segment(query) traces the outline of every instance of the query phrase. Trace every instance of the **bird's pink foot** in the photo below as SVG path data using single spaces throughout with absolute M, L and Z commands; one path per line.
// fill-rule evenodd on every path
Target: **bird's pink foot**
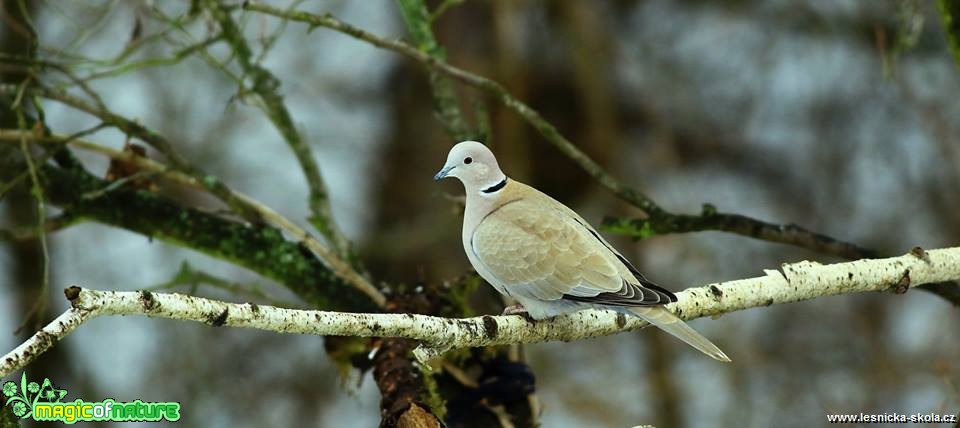
M 520 304 L 516 304 L 505 307 L 501 315 L 518 315 L 516 314 L 528 315 L 527 310 Z

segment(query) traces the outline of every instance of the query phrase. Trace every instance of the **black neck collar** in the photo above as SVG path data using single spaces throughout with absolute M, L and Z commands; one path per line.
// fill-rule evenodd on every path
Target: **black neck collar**
M 482 192 L 488 194 L 496 192 L 504 188 L 507 183 L 507 179 L 506 177 L 500 182 L 492 186 L 482 190 Z

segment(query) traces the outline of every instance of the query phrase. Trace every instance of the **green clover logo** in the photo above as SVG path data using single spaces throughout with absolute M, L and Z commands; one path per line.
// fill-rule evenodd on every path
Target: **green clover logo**
M 15 416 L 22 418 L 27 414 L 27 405 L 23 402 L 19 401 L 12 404 L 12 410 Z
M 17 390 L 16 383 L 11 381 L 8 381 L 3 384 L 2 391 L 4 396 L 8 397 L 12 397 L 16 394 Z

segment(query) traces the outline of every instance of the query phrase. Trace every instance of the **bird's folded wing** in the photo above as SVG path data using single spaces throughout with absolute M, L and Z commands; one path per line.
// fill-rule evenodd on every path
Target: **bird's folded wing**
M 511 294 L 543 300 L 563 299 L 604 305 L 633 306 L 654 305 L 668 303 L 674 299 L 668 291 L 644 286 L 645 280 L 636 278 L 621 258 L 586 225 L 563 208 L 554 206 L 548 201 L 522 199 L 502 206 L 488 215 L 478 226 L 472 235 L 471 246 L 478 260 Z

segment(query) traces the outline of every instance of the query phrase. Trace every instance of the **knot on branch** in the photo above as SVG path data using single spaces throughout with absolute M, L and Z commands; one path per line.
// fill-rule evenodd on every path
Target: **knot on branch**
M 903 273 L 899 280 L 892 285 L 891 290 L 896 294 L 905 294 L 909 290 L 911 283 L 910 269 L 906 269 Z
M 66 298 L 70 302 L 72 307 L 76 307 L 75 303 L 79 297 L 82 290 L 81 287 L 75 285 L 64 289 L 64 293 Z

